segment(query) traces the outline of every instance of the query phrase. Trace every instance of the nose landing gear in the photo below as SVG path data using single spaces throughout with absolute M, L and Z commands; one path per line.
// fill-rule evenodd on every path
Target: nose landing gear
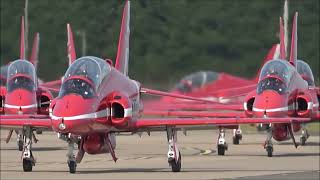
M 267 138 L 265 142 L 264 148 L 266 149 L 268 157 L 272 157 L 273 155 L 273 151 L 272 136 L 272 127 L 269 127 L 267 130 Z
M 23 148 L 22 153 L 23 165 L 23 169 L 25 172 L 29 172 L 32 171 L 32 167 L 35 166 L 35 160 L 34 158 L 31 150 L 32 146 L 32 135 L 33 133 L 31 128 L 29 127 L 25 127 L 23 130 L 22 134 L 23 138 Z
M 218 141 L 217 145 L 218 155 L 225 155 L 225 151 L 228 150 L 228 146 L 225 139 L 225 132 L 223 128 L 219 128 L 219 132 Z
M 300 138 L 300 143 L 303 147 L 306 143 L 306 142 L 310 135 L 309 134 L 305 126 L 305 124 L 302 124 L 302 134 Z
M 233 143 L 234 145 L 238 145 L 240 142 L 241 139 L 242 141 L 242 132 L 240 128 L 240 127 L 237 129 L 233 129 Z
M 68 143 L 67 162 L 69 168 L 69 172 L 73 174 L 76 173 L 76 169 L 77 165 L 76 158 L 74 151 L 75 149 L 75 145 L 78 139 L 72 137 L 70 133 L 68 134 L 60 134 L 59 132 L 58 136 L 60 140 L 61 139 L 67 142 Z
M 176 143 L 177 143 L 177 133 L 175 129 L 170 127 L 168 127 L 167 130 L 167 138 L 169 146 L 168 155 L 168 162 L 171 167 L 173 173 L 174 172 L 180 172 L 181 170 L 181 154 Z

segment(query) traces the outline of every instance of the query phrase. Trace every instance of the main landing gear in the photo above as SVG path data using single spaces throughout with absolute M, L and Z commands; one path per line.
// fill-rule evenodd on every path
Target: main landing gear
M 302 125 L 302 134 L 300 138 L 300 143 L 303 147 L 305 145 L 308 138 L 310 136 L 305 126 L 307 125 L 303 124 Z
M 225 139 L 225 133 L 224 129 L 220 127 L 219 130 L 218 142 L 217 145 L 218 155 L 225 155 L 225 152 L 228 148 L 228 146 Z
M 70 133 L 68 134 L 62 134 L 58 133 L 58 137 L 63 140 L 67 142 L 68 144 L 67 161 L 68 166 L 69 168 L 69 172 L 71 173 L 75 173 L 76 171 L 77 164 L 76 157 L 74 153 L 75 147 L 75 145 L 78 139 L 72 137 Z M 80 161 L 81 161 L 82 158 L 81 158 L 77 160 Z M 83 155 L 82 156 L 83 158 Z
M 35 166 L 35 160 L 34 158 L 31 150 L 32 146 L 32 139 L 33 133 L 31 127 L 25 127 L 23 130 L 22 135 L 23 133 L 23 150 L 22 154 L 23 164 L 23 169 L 25 172 L 29 172 L 32 171 L 32 167 Z
M 272 126 L 270 125 L 267 129 L 267 138 L 265 142 L 264 147 L 266 149 L 268 157 L 272 157 L 273 155 L 273 151 L 272 136 Z
M 240 127 L 237 129 L 233 129 L 233 143 L 234 145 L 238 145 L 240 142 L 241 139 L 242 141 L 242 132 L 240 128 Z
M 167 130 L 167 138 L 169 147 L 168 154 L 168 162 L 171 167 L 173 173 L 174 172 L 180 172 L 181 170 L 181 154 L 176 143 L 177 143 L 177 132 L 174 128 L 168 127 Z

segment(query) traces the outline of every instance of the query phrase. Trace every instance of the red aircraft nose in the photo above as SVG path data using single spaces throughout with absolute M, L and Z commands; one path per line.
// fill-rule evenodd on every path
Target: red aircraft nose
M 288 107 L 286 101 L 286 95 L 281 95 L 275 91 L 271 90 L 265 90 L 260 94 L 256 96 L 253 106 L 253 112 L 256 117 L 284 117 L 288 115 Z
M 9 93 L 8 91 L 5 97 L 5 103 L 4 108 L 5 106 L 5 112 L 9 114 L 16 114 L 20 113 L 27 114 L 32 114 L 37 113 L 37 106 L 36 96 L 35 92 L 31 92 L 23 89 L 17 89 Z
M 52 112 L 52 121 L 53 129 L 58 132 L 65 133 L 69 133 L 80 134 L 88 132 L 90 129 L 90 124 L 93 120 L 95 116 L 94 115 L 96 109 L 93 105 L 94 101 L 93 99 L 85 99 L 78 95 L 72 94 L 62 97 L 64 98 L 57 99 Z

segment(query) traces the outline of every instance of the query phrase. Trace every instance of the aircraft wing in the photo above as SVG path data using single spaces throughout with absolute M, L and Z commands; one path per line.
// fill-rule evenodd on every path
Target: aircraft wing
M 25 126 L 30 126 L 39 129 L 51 129 L 51 120 L 49 116 L 45 115 L 0 115 L 0 124 L 1 128 L 16 129 L 20 129 Z
M 261 123 L 265 124 L 274 123 L 283 123 L 287 124 L 296 123 L 300 123 L 311 122 L 311 118 L 293 118 L 289 117 L 287 118 L 146 118 L 140 119 L 135 122 L 134 127 L 138 129 L 143 128 L 151 129 L 154 128 L 159 128 L 168 126 L 183 127 L 189 127 L 202 125 L 207 126 L 226 126 L 244 124 L 252 124 Z
M 155 90 L 145 88 L 141 88 L 141 91 L 139 92 L 150 95 L 160 96 L 164 97 L 163 96 L 176 98 L 188 100 L 197 101 L 205 103 L 217 103 L 214 101 L 201 98 L 194 97 L 182 95 L 180 94 L 166 92 Z
M 168 111 L 150 110 L 145 110 L 144 112 L 143 110 L 143 115 L 163 116 L 168 116 L 187 117 L 228 117 L 237 117 L 242 118 L 246 117 L 244 113 L 245 112 L 233 111 Z
M 166 111 L 173 110 L 202 110 L 200 111 L 207 110 L 227 110 L 242 111 L 244 110 L 243 105 L 244 104 L 229 104 L 209 103 L 196 103 L 192 102 L 176 103 L 167 103 L 163 102 L 165 103 L 144 103 L 145 110 L 168 110 Z

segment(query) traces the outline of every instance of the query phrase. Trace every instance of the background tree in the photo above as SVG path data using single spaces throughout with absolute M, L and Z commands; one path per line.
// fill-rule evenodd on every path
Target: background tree
M 150 1 L 142 0 L 132 0 L 131 19 L 130 65 L 129 72 L 130 76 L 151 87 L 166 89 L 170 87 L 184 75 L 201 70 L 210 70 L 220 72 L 226 72 L 236 75 L 250 78 L 254 76 L 268 50 L 273 44 L 278 42 L 279 17 L 283 12 L 283 1 L 275 0 L 262 1 L 252 0 L 239 1 L 235 0 L 201 0 L 197 1 L 189 0 L 154 0 Z M 38 30 L 41 34 L 39 72 L 40 77 L 45 80 L 52 80 L 61 77 L 67 68 L 66 38 L 66 23 L 71 23 L 74 31 L 86 32 L 86 39 L 87 45 L 86 54 L 108 58 L 115 59 L 118 39 L 121 15 L 124 1 L 80 0 L 70 0 L 66 1 L 56 0 L 29 0 L 29 43 L 31 43 L 33 35 Z M 298 57 L 310 63 L 316 80 L 319 84 L 319 0 L 302 1 L 298 0 L 289 0 L 289 32 L 294 11 L 299 11 L 298 28 Z M 19 57 L 19 44 L 20 18 L 23 14 L 24 8 L 24 0 L 15 1 L 9 0 L 1 0 L 1 65 L 5 64 Z M 81 56 L 81 36 L 75 34 L 75 39 L 77 54 Z

